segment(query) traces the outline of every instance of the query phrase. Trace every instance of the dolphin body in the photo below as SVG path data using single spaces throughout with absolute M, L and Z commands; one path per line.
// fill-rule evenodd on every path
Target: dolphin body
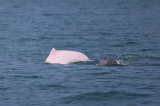
M 75 62 L 90 61 L 90 60 L 85 54 L 78 52 L 74 51 L 62 50 L 57 50 L 54 48 L 53 48 L 50 53 L 46 60 L 45 61 L 46 63 L 57 64 L 67 64 Z
M 99 63 L 95 65 L 106 66 L 115 66 L 118 65 L 116 66 L 124 65 L 128 65 L 128 63 L 123 60 L 116 60 L 112 58 L 108 57 L 102 57 L 101 59 L 100 57 Z

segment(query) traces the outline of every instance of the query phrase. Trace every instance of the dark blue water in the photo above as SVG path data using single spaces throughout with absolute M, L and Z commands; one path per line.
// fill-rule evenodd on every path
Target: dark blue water
M 0 81 L 0 105 L 3 106 L 158 106 L 160 103 L 160 32 L 160 0 L 0 0 Z M 69 50 L 78 51 L 86 54 L 89 58 L 94 60 L 94 62 L 80 63 L 65 65 L 55 65 L 44 63 L 45 60 L 53 47 L 59 50 Z M 109 67 L 105 66 L 95 66 L 96 62 L 99 58 L 105 56 L 109 56 L 118 59 L 126 60 L 130 64 L 127 66 L 113 66 Z

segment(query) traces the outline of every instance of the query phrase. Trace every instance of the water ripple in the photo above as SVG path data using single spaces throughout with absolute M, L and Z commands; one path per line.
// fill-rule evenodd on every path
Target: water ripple
M 108 92 L 103 93 L 105 92 L 95 92 L 80 94 L 72 96 L 62 98 L 63 102 L 64 101 L 63 103 L 73 103 L 77 101 L 77 102 L 80 101 L 107 101 L 112 99 L 117 100 L 124 100 L 122 99 L 126 100 L 129 99 L 133 98 L 131 99 L 140 98 L 147 98 L 151 96 L 150 94 L 133 93 L 127 92 L 111 91 L 110 91 Z

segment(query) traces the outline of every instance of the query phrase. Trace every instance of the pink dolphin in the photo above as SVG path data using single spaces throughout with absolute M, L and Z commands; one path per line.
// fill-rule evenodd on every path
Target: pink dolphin
M 55 48 L 53 48 L 50 53 L 46 60 L 45 61 L 45 62 L 55 64 L 67 64 L 75 62 L 86 61 L 90 61 L 90 60 L 87 56 L 82 53 L 74 51 L 62 50 L 55 50 Z

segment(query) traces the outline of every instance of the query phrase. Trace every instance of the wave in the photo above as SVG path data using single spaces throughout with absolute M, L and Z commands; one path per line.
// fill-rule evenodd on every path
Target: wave
M 37 39 L 35 38 L 30 37 L 26 38 L 21 38 L 18 40 L 22 42 L 27 41 L 33 41 Z
M 118 56 L 118 59 L 121 59 L 126 61 L 130 63 L 131 64 L 135 63 L 136 64 L 137 62 L 137 65 L 146 66 L 159 66 L 160 64 L 160 57 L 150 56 L 143 56 L 129 55 L 122 55 Z
M 37 76 L 33 75 L 29 76 L 17 75 L 12 77 L 16 78 L 20 78 L 31 79 L 40 79 L 44 77 L 40 76 Z
M 70 89 L 74 88 L 70 86 L 66 86 L 58 84 L 41 84 L 43 85 L 39 85 L 38 88 L 42 90 L 55 89 Z
M 0 87 L 0 91 L 3 91 L 11 89 L 10 87 Z
M 72 103 L 78 101 L 76 102 L 83 101 L 87 101 L 85 102 L 92 101 L 105 101 L 114 100 L 118 100 L 125 99 L 125 100 L 129 99 L 133 98 L 131 99 L 140 98 L 145 98 L 145 97 L 147 98 L 151 96 L 150 94 L 134 93 L 128 92 L 114 91 L 111 91 L 107 92 L 86 92 L 88 93 L 79 94 L 72 96 L 61 98 L 64 104 L 65 103 Z
M 138 56 L 134 55 L 136 56 L 132 55 L 121 55 L 117 57 L 120 59 L 129 60 L 133 60 L 146 59 L 160 59 L 160 57 L 148 56 Z

